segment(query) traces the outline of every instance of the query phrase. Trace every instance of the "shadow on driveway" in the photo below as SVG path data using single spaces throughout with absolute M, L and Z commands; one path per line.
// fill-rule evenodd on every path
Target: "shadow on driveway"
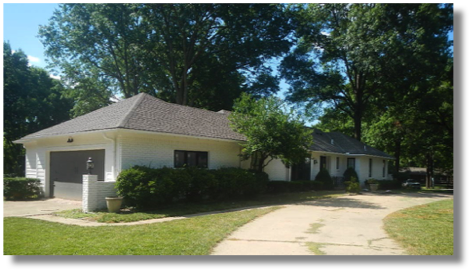
M 354 198 L 348 197 L 338 197 L 325 199 L 321 199 L 312 201 L 307 201 L 299 203 L 295 203 L 295 205 L 320 206 L 326 207 L 347 208 L 353 208 L 376 209 L 386 209 L 379 204 L 355 198 L 358 196 L 354 196 Z
M 453 197 L 453 194 L 448 192 L 400 192 L 392 193 L 378 192 L 373 193 L 363 193 L 359 195 L 338 197 L 295 203 L 297 205 L 320 206 L 326 207 L 347 208 L 377 209 L 387 209 L 384 205 L 384 198 L 392 197 L 403 199 L 415 199 L 420 198 L 433 199 L 444 198 L 448 199 Z

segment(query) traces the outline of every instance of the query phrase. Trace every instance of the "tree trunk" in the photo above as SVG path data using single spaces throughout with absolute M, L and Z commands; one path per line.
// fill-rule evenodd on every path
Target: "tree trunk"
M 263 172 L 265 161 L 265 159 L 267 158 L 262 156 L 260 160 L 259 158 L 258 168 L 258 172 Z
M 395 147 L 395 159 L 396 157 L 395 166 L 395 171 L 396 175 L 398 175 L 400 168 L 400 164 L 401 146 L 401 137 L 397 138 L 395 142 L 396 142 Z
M 426 161 L 427 165 L 426 170 L 426 188 L 431 188 L 432 186 L 433 167 L 433 162 L 431 152 L 428 152 L 426 155 Z
M 363 92 L 359 90 L 356 90 L 355 93 L 354 115 L 354 138 L 355 138 L 360 141 L 361 139 L 362 122 L 363 112 Z

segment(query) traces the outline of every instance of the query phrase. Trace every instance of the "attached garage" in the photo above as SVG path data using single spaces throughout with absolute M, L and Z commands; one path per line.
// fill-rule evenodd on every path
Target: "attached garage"
M 50 152 L 50 196 L 58 198 L 77 200 L 82 200 L 82 175 L 87 174 L 86 163 L 90 156 L 94 162 L 94 168 L 92 171 L 93 174 L 98 175 L 98 180 L 103 182 L 104 176 L 105 150 L 86 150 L 82 151 L 66 151 Z

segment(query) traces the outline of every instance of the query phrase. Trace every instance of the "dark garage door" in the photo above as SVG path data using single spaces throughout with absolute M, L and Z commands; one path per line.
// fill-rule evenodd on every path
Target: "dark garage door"
M 82 200 L 82 175 L 87 174 L 86 163 L 89 157 L 92 157 L 94 164 L 94 169 L 92 170 L 92 174 L 98 175 L 98 180 L 104 181 L 105 150 L 89 150 L 85 151 L 72 151 L 50 152 L 50 187 L 51 197 L 78 200 Z

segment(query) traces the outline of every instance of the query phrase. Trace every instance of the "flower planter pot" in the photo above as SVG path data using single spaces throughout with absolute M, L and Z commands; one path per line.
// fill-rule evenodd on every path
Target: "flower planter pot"
M 372 192 L 373 192 L 377 191 L 378 187 L 378 184 L 370 184 L 370 188 Z
M 106 201 L 108 212 L 114 213 L 119 212 L 122 204 L 123 198 L 121 197 L 105 197 Z

